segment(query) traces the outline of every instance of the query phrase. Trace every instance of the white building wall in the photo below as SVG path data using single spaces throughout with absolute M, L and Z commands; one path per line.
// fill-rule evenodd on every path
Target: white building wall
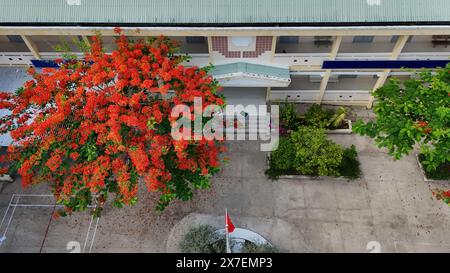
M 231 37 L 225 37 L 230 51 L 240 51 L 238 57 L 226 56 L 209 43 L 213 37 L 205 37 L 204 42 L 197 43 L 187 42 L 186 36 L 174 36 L 170 37 L 180 42 L 182 53 L 188 53 L 193 58 L 183 64 L 189 66 L 207 66 L 210 62 L 216 65 L 238 62 L 245 62 L 290 68 L 293 74 L 298 73 L 303 75 L 292 75 L 292 83 L 286 88 L 273 88 L 269 99 L 278 100 L 287 99 L 295 101 L 304 101 L 313 102 L 318 96 L 321 84 L 321 77 L 326 73 L 322 68 L 322 62 L 329 59 L 333 44 L 316 44 L 317 36 L 299 36 L 297 43 L 282 43 L 279 36 L 250 36 L 253 40 L 257 37 L 266 37 L 271 40 L 276 38 L 275 48 L 271 47 L 259 52 L 257 57 L 244 57 L 243 51 L 251 52 L 256 49 L 256 40 L 242 47 L 230 43 Z M 323 94 L 323 103 L 331 103 L 338 102 L 354 104 L 362 104 L 370 100 L 370 94 L 377 80 L 373 75 L 381 75 L 384 69 L 374 70 L 349 70 L 331 71 L 331 75 Z M 391 58 L 396 42 L 391 35 L 373 36 L 373 41 L 369 43 L 354 42 L 354 36 L 343 36 L 335 60 L 387 60 Z M 414 35 L 408 41 L 397 58 L 401 60 L 443 60 L 450 59 L 450 46 L 432 44 L 433 36 L 429 35 Z M 0 66 L 27 66 L 35 57 L 24 43 L 12 43 L 4 34 L 0 39 Z M 53 59 L 61 55 L 54 51 L 54 46 L 66 41 L 69 45 L 73 39 L 79 39 L 79 36 L 38 35 L 29 37 L 35 43 L 42 59 Z M 110 36 L 103 36 L 106 51 L 110 51 L 115 48 L 114 37 Z M 335 78 L 338 73 L 346 73 L 350 75 L 360 75 L 356 78 L 344 77 Z M 268 40 L 264 38 L 262 43 L 267 45 Z M 146 38 L 141 36 L 133 39 Z

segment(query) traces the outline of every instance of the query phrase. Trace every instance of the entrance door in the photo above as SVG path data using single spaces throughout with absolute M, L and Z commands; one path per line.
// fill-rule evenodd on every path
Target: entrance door
M 235 132 L 237 128 L 245 128 L 245 133 L 259 133 L 257 132 L 269 133 L 270 129 L 269 125 L 270 121 L 270 114 L 268 113 L 266 108 L 263 114 L 259 114 L 260 106 L 266 106 L 266 96 L 267 88 L 239 87 L 232 87 L 228 88 L 224 88 L 219 94 L 225 95 L 227 107 L 234 106 L 237 112 L 227 111 L 225 113 L 225 119 L 234 122 L 234 128 L 226 128 L 227 132 L 234 130 Z M 239 119 L 236 118 L 239 114 L 245 118 L 245 124 L 242 124 Z M 258 128 L 258 121 L 263 125 Z

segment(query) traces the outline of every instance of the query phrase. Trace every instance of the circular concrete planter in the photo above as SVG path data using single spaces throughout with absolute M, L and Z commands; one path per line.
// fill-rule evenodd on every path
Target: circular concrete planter
M 229 234 L 230 240 L 233 244 L 232 245 L 232 249 L 231 249 L 233 253 L 240 253 L 244 245 L 245 241 L 248 241 L 256 245 L 263 245 L 267 244 L 271 245 L 265 238 L 258 234 L 248 229 L 236 228 L 233 232 Z M 215 232 L 219 237 L 225 237 L 225 229 L 220 229 Z
M 166 242 L 166 252 L 173 253 L 180 253 L 179 244 L 192 226 L 208 225 L 214 227 L 219 236 L 225 239 L 225 229 L 223 228 L 224 224 L 224 215 L 215 215 L 191 213 L 174 225 L 170 232 Z M 257 233 L 248 229 L 241 228 L 237 228 L 230 234 L 230 238 L 235 242 L 232 252 L 238 253 L 246 241 L 248 241 L 258 245 L 265 244 L 272 245 L 264 237 Z M 279 235 L 280 223 L 283 229 L 289 224 L 277 219 L 272 220 L 262 219 L 259 217 L 243 217 L 240 219 L 242 224 L 249 228 L 260 231 L 269 230 L 275 227 L 274 234 Z M 301 245 L 304 239 L 297 235 L 295 238 L 291 238 L 289 242 L 295 245 Z M 251 225 L 249 226 L 244 224 L 246 223 Z

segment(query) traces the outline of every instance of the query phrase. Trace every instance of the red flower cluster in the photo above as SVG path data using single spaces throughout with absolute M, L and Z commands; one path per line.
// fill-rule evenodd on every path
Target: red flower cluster
M 203 105 L 215 104 L 224 105 L 224 100 L 215 93 L 219 88 L 216 82 L 203 70 L 196 67 L 185 67 L 180 64 L 185 58 L 177 55 L 177 44 L 165 37 L 130 42 L 117 27 L 114 31 L 119 35 L 116 40 L 117 49 L 110 54 L 103 52 L 100 37 L 93 37 L 90 50 L 81 60 L 59 61 L 60 67 L 56 69 L 44 69 L 41 74 L 32 69 L 28 70 L 33 79 L 27 82 L 16 95 L 0 92 L 0 108 L 11 110 L 11 114 L 0 121 L 0 133 L 10 132 L 15 142 L 9 149 L 8 160 L 17 162 L 16 166 L 25 186 L 45 181 L 52 183 L 57 199 L 67 207 L 67 212 L 82 210 L 95 202 L 101 207 L 110 191 L 117 193 L 115 203 L 133 204 L 137 196 L 138 183 L 142 178 L 150 191 L 159 191 L 161 196 L 158 208 L 163 208 L 176 197 L 186 201 L 194 188 L 204 187 L 204 181 L 219 168 L 219 155 L 223 150 L 218 141 L 175 141 L 170 134 L 170 124 L 176 122 L 169 118 L 172 107 L 176 104 L 193 105 L 194 97 L 201 97 Z M 174 94 L 170 98 L 162 97 L 171 90 Z
M 418 121 L 415 125 L 416 129 L 423 132 L 425 134 L 429 134 L 432 130 L 432 128 L 427 125 L 429 125 L 428 122 L 424 121 Z
M 444 191 L 446 190 L 434 189 L 435 190 L 432 190 L 433 197 L 434 195 L 437 200 L 442 200 L 442 201 L 450 206 L 450 190 Z

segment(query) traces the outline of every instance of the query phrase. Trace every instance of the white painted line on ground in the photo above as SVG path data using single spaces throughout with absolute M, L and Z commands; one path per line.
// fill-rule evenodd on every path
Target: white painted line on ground
M 11 215 L 9 217 L 8 222 L 2 236 L 0 238 L 0 247 L 6 239 L 6 235 L 11 223 L 15 213 L 16 207 L 38 207 L 36 208 L 43 207 L 41 208 L 50 207 L 64 207 L 63 205 L 59 205 L 51 204 L 52 205 L 44 204 L 39 204 L 35 203 L 29 204 L 20 204 L 20 200 L 22 197 L 22 201 L 26 197 L 50 197 L 54 198 L 54 196 L 49 194 L 12 194 L 10 201 L 0 223 L 0 232 L 9 212 L 12 207 Z M 89 250 L 89 254 L 92 250 L 100 218 L 97 218 L 94 229 L 92 237 L 90 241 Z M 85 241 L 83 249 L 83 254 L 85 252 L 89 237 L 91 233 L 91 229 L 94 218 L 92 215 L 87 232 Z M 96 205 L 89 205 L 88 208 L 96 208 Z

